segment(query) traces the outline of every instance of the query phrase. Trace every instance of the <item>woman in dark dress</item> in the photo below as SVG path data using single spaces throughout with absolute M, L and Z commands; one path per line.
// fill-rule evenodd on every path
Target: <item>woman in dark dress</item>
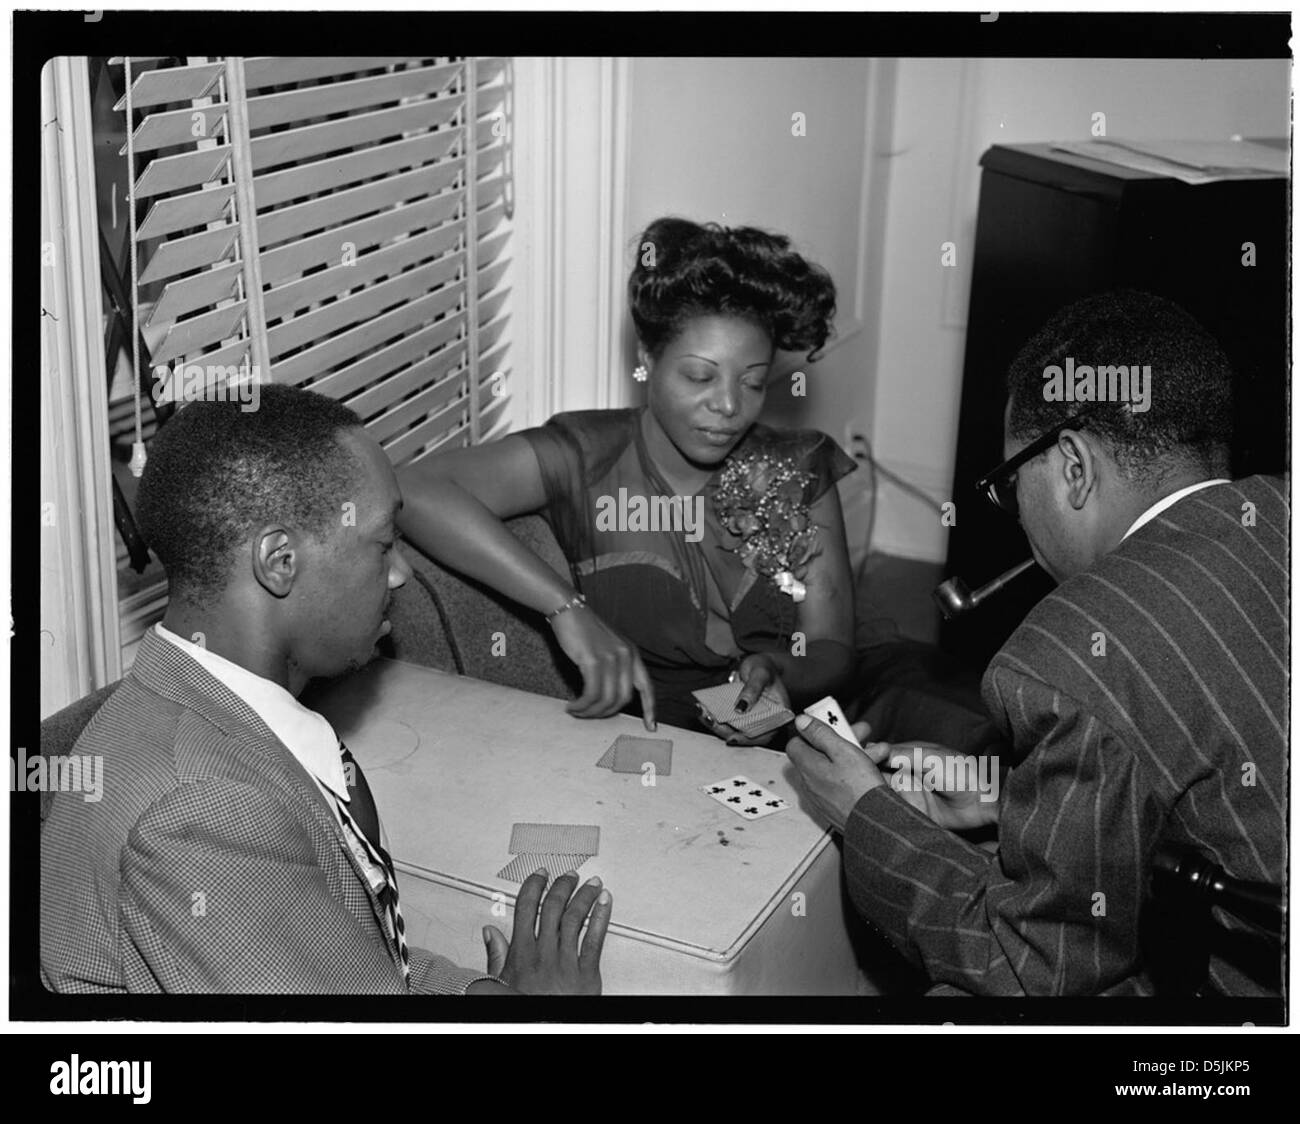
M 670 218 L 651 223 L 640 239 L 641 255 L 629 281 L 629 301 L 639 340 L 639 377 L 648 380 L 646 407 L 560 414 L 538 427 L 486 444 L 430 457 L 400 472 L 405 505 L 398 522 L 405 536 L 424 552 L 546 615 L 563 650 L 581 670 L 585 690 L 567 709 L 578 717 L 602 717 L 622 710 L 687 728 L 703 725 L 732 742 L 760 741 L 703 720 L 691 692 L 739 676 L 749 706 L 767 689 L 797 710 L 842 686 L 852 670 L 853 611 L 852 580 L 835 482 L 855 466 L 832 439 L 817 431 L 781 432 L 757 423 L 776 350 L 816 352 L 829 336 L 836 294 L 828 274 L 790 249 L 788 239 L 751 228 L 723 228 Z M 529 511 L 545 515 L 570 565 L 571 585 L 518 541 L 501 520 Z

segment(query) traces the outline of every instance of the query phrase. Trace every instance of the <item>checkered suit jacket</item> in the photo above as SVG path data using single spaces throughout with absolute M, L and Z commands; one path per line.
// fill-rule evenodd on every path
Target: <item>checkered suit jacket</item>
M 984 701 L 1017 755 L 1000 795 L 999 849 L 992 855 L 939 828 L 885 785 L 864 795 L 847 824 L 845 858 L 850 891 L 858 907 L 939 984 L 980 995 L 1152 994 L 1154 959 L 1144 961 L 1140 925 L 1154 854 L 1165 843 L 1191 845 L 1238 878 L 1282 884 L 1285 875 L 1288 699 L 1289 506 L 1283 481 L 1259 476 L 1189 494 L 1140 528 L 1088 571 L 1065 582 L 1038 604 L 991 662 L 984 679 Z M 1247 933 L 1222 916 L 1223 936 L 1211 951 L 1208 982 L 1222 995 L 1273 994 L 1276 955 L 1263 971 L 1244 971 Z
M 41 977 L 47 987 L 58 992 L 406 993 L 396 947 L 385 934 L 383 906 L 371 892 L 325 799 L 312 779 L 248 706 L 189 657 L 150 630 L 141 643 L 133 668 L 83 732 L 73 752 L 103 758 L 103 797 L 91 803 L 75 792 L 56 793 L 41 839 Z M 461 994 L 472 981 L 488 977 L 417 949 L 410 949 L 410 992 Z

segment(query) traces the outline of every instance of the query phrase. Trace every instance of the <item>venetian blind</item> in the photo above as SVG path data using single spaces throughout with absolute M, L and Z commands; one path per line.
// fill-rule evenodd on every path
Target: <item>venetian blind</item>
M 512 199 L 510 65 L 501 58 L 263 57 L 182 60 L 132 57 L 130 94 L 141 330 L 148 352 L 140 361 L 178 399 L 193 394 L 198 378 L 212 385 L 248 377 L 309 388 L 339 399 L 356 411 L 396 465 L 502 433 L 509 396 L 509 279 Z M 134 427 L 130 385 L 123 380 L 110 407 L 115 437 Z M 153 422 L 144 411 L 146 440 Z

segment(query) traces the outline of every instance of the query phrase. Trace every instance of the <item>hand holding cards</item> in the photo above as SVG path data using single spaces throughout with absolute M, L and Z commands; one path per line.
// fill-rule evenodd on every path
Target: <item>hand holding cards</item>
M 742 776 L 736 776 L 703 786 L 700 790 L 711 798 L 747 820 L 760 819 L 791 807 L 788 802 Z M 837 701 L 830 695 L 807 707 L 804 713 L 826 724 L 841 738 L 861 751 L 862 747 Z M 794 717 L 782 707 L 785 717 L 769 728 L 775 728 Z M 736 687 L 735 682 L 708 690 L 718 692 Z M 720 699 L 733 698 L 740 692 L 728 691 L 727 695 L 718 695 Z M 708 691 L 694 692 L 703 703 Z M 728 723 L 739 728 L 739 723 L 733 719 Z
M 864 748 L 852 729 L 851 725 L 833 696 L 827 696 L 806 708 L 803 713 L 822 722 L 831 728 L 838 736 L 854 745 L 858 749 Z
M 691 692 L 699 703 L 704 717 L 714 724 L 725 725 L 751 738 L 760 737 L 792 721 L 794 716 L 777 693 L 769 688 L 763 692 L 750 708 L 744 711 L 737 711 L 735 706 L 746 685 L 738 679 L 730 682 Z

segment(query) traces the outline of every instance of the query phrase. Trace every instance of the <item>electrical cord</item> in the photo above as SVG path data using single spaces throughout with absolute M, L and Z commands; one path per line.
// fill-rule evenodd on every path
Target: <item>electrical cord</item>
M 871 553 L 877 506 L 876 497 L 879 478 L 884 478 L 923 503 L 937 514 L 943 514 L 943 505 L 928 494 L 919 486 L 907 480 L 877 461 L 870 440 L 859 433 L 854 444 L 863 451 L 854 454 L 854 460 L 868 468 L 870 476 L 867 492 L 869 507 L 864 552 L 854 574 L 855 589 L 861 582 L 862 576 Z

